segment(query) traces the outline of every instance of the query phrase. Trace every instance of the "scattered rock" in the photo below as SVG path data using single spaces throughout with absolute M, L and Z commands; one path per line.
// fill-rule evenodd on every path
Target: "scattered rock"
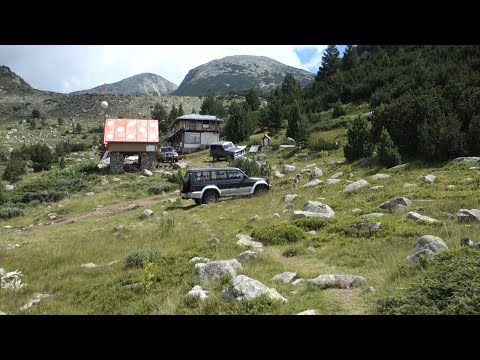
M 139 208 L 139 205 L 137 204 L 131 204 L 127 206 L 126 210 L 131 210 Z
M 281 295 L 273 288 L 269 288 L 257 280 L 248 277 L 244 275 L 238 275 L 232 280 L 232 284 L 228 289 L 223 290 L 222 295 L 226 300 L 236 299 L 237 301 L 248 300 L 252 300 L 259 296 L 263 294 L 274 300 L 279 300 L 287 304 L 288 300 Z
M 337 179 L 343 175 L 343 172 L 338 172 L 336 173 L 331 176 L 330 175 L 330 179 Z
M 136 288 L 140 286 L 141 285 L 138 281 L 137 283 L 128 284 L 123 286 L 123 288 L 128 289 L 132 288 Z
M 142 212 L 141 217 L 144 218 L 151 216 L 153 213 L 154 212 L 150 209 L 146 209 Z
M 56 213 L 50 213 L 47 215 L 49 219 L 53 220 L 56 219 L 57 215 Z
M 275 213 L 273 216 L 278 219 L 280 219 L 280 214 L 279 213 Z
M 256 215 L 253 216 L 253 217 L 249 219 L 250 222 L 254 222 L 259 220 L 261 219 L 260 216 Z
M 315 253 L 317 252 L 316 248 L 313 246 L 309 246 L 307 249 L 308 252 Z
M 344 188 L 342 191 L 343 193 L 347 193 L 353 191 L 355 191 L 366 186 L 370 185 L 366 180 L 362 179 L 347 185 Z
M 191 263 L 196 263 L 200 262 L 207 263 L 211 260 L 209 258 L 201 257 L 194 257 L 188 261 Z
M 94 192 L 88 192 L 84 194 L 86 195 L 84 196 L 89 196 L 90 197 L 95 195 Z
M 297 218 L 308 217 L 321 217 L 330 218 L 334 217 L 335 213 L 331 207 L 327 205 L 317 201 L 308 201 L 304 204 L 303 211 L 294 211 L 293 216 L 292 214 L 293 219 Z
M 286 137 L 285 141 L 285 145 L 296 145 L 296 141 L 292 138 L 290 137 Z
M 284 201 L 286 203 L 291 203 L 295 201 L 299 196 L 300 195 L 295 194 L 289 194 L 287 195 L 286 195 L 282 197 L 282 201 Z
M 289 165 L 285 164 L 284 166 L 283 164 L 283 168 L 282 171 L 284 174 L 294 172 L 296 169 L 297 168 L 293 165 Z
M 478 247 L 480 247 L 480 242 L 475 242 L 469 239 L 469 237 L 464 237 L 466 238 L 462 238 L 460 241 L 461 246 Z
M 236 270 L 242 270 L 241 264 L 235 259 L 228 260 L 214 261 L 206 264 L 204 263 L 198 263 L 194 265 L 197 271 L 197 275 L 203 280 L 208 281 L 213 281 L 218 279 L 223 276 L 229 276 L 233 278 L 236 276 Z
M 411 211 L 407 213 L 407 218 L 410 219 L 417 221 L 428 223 L 437 223 L 440 221 L 430 217 L 418 214 L 418 213 Z
M 366 214 L 359 216 L 362 218 L 376 218 L 381 217 L 385 214 L 381 213 L 368 213 L 370 214 Z
M 318 315 L 316 311 L 314 310 L 306 310 L 297 314 L 295 315 Z
M 198 285 L 196 285 L 187 293 L 186 297 L 189 298 L 194 298 L 196 297 L 200 299 L 200 300 L 204 300 L 208 298 L 209 296 L 209 292 L 202 289 L 202 287 Z
M 454 159 L 453 158 L 452 162 L 463 162 L 472 163 L 476 163 L 480 162 L 480 157 L 458 157 Z
M 391 176 L 387 174 L 383 174 L 380 173 L 376 174 L 372 176 L 371 175 L 372 180 L 377 181 L 375 180 L 385 179 L 390 177 Z
M 316 235 L 317 233 L 317 231 L 313 230 L 311 230 L 307 232 L 308 234 L 312 235 Z
M 425 183 L 434 183 L 436 179 L 436 176 L 432 175 L 426 175 L 424 176 L 419 176 L 418 179 L 419 180 Z
M 470 183 L 474 181 L 474 179 L 470 177 L 466 178 L 460 181 L 463 183 Z
M 390 168 L 386 170 L 390 171 L 395 170 L 402 169 L 408 165 L 410 164 L 408 163 L 404 163 L 406 164 L 401 164 Z
M 248 235 L 237 234 L 236 236 L 239 240 L 235 243 L 240 246 L 251 246 L 255 248 L 260 249 L 264 247 L 264 245 L 260 242 L 254 241 L 254 239 Z
M 115 260 L 110 262 L 109 262 L 107 266 L 111 266 L 121 261 L 119 260 Z
M 15 186 L 13 185 L 8 184 L 6 185 L 5 186 L 5 190 L 8 191 L 14 190 Z
M 375 287 L 369 286 L 367 290 L 367 292 L 372 293 L 376 292 L 376 289 L 374 288 Z
M 313 174 L 311 176 L 315 178 L 323 176 L 323 172 L 320 168 L 316 167 L 314 167 L 313 172 Z
M 108 181 L 106 178 L 102 178 L 96 185 L 96 187 L 100 187 L 108 185 L 109 182 Z
M 237 255 L 236 259 L 241 262 L 244 261 L 249 261 L 254 259 L 258 257 L 258 254 L 259 253 L 248 250 L 244 252 L 243 252 L 238 255 Z
M 99 266 L 93 263 L 85 263 L 87 264 L 82 264 L 81 267 L 89 269 L 90 268 L 94 268 Z
M 406 183 L 403 185 L 403 189 L 404 188 L 419 187 L 418 186 L 417 184 Z
M 381 223 L 379 222 L 372 222 L 368 223 L 361 223 L 354 225 L 355 229 L 359 230 L 357 231 L 363 230 L 367 230 L 371 231 L 372 230 L 379 229 L 381 225 Z
M 330 275 L 324 274 L 317 277 L 313 279 L 309 279 L 308 282 L 320 287 L 321 289 L 332 288 L 350 288 L 361 284 L 362 283 L 366 282 L 365 278 L 359 276 L 347 275 Z
M 113 178 L 112 180 L 113 182 L 117 182 L 121 180 L 122 179 L 117 178 Z
M 323 180 L 316 179 L 314 180 L 313 180 L 305 184 L 303 187 L 308 188 L 317 186 L 322 183 L 323 183 Z
M 424 235 L 415 243 L 412 255 L 407 257 L 405 261 L 411 262 L 415 262 L 420 257 L 425 255 L 431 257 L 437 253 L 448 248 L 444 241 L 440 238 L 432 235 Z
M 210 246 L 215 246 L 220 244 L 220 240 L 219 239 L 215 237 L 212 237 L 210 238 L 205 241 L 205 245 Z
M 383 189 L 385 187 L 382 185 L 378 186 L 374 186 L 370 188 L 370 189 L 375 191 Z
M 297 273 L 293 272 L 284 272 L 274 276 L 271 280 L 274 281 L 279 281 L 283 283 L 291 283 L 297 277 Z
M 50 294 L 34 293 L 34 297 L 27 302 L 26 304 L 21 307 L 20 306 L 20 310 L 26 310 L 42 301 L 44 299 L 46 299 L 51 297 L 54 295 Z
M 412 202 L 408 199 L 404 197 L 400 197 L 392 199 L 391 199 L 379 205 L 379 208 L 386 209 L 391 209 L 398 206 L 411 206 L 412 204 Z
M 292 283 L 292 285 L 296 286 L 301 284 L 305 282 L 305 279 L 300 278 L 295 280 Z
M 469 167 L 469 170 L 480 170 L 480 167 L 476 166 L 474 167 Z
M 173 164 L 173 167 L 176 169 L 183 169 L 187 168 L 188 164 L 184 162 L 177 162 Z
M 460 209 L 457 213 L 456 215 L 459 222 L 461 222 L 480 221 L 480 210 L 476 209 L 472 209 L 468 210 L 469 209 Z
M 274 176 L 277 178 L 283 178 L 285 175 L 277 171 L 276 171 Z
M 2 227 L 5 229 L 11 229 L 14 227 L 10 225 L 6 225 Z
M 153 176 L 153 174 L 150 170 L 146 169 L 142 169 L 141 174 L 148 177 Z
M 356 209 L 352 209 L 351 212 L 355 214 L 357 214 L 361 212 L 362 210 L 359 208 L 354 208 Z
M 332 178 L 326 180 L 326 181 L 328 185 L 333 185 L 340 182 L 342 180 L 338 179 L 330 179 Z
M 454 185 L 448 185 L 445 187 L 449 190 L 451 190 L 455 189 L 456 186 Z

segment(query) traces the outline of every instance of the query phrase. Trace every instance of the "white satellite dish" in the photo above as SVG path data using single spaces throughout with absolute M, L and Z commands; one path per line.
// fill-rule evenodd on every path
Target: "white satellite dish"
M 102 101 L 101 106 L 104 110 L 105 109 L 108 107 L 108 103 L 106 101 Z

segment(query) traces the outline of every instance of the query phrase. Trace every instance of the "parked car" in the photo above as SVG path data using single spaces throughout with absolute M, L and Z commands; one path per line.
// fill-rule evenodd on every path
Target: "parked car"
M 247 176 L 243 171 L 238 168 L 230 167 L 225 168 L 194 168 L 187 171 L 180 184 L 180 191 L 182 199 L 192 199 L 198 204 L 207 204 L 216 202 L 221 197 L 239 196 L 252 195 L 252 194 L 259 195 L 268 192 L 271 188 L 268 178 L 252 177 Z
M 223 142 L 218 142 L 210 144 L 210 156 L 212 156 L 214 161 L 216 161 L 220 159 L 233 160 L 235 157 L 245 155 L 245 148 L 235 146 L 232 142 L 228 141 L 221 141 Z
M 178 162 L 179 158 L 178 154 L 172 146 L 162 146 L 159 151 L 157 155 L 158 160 L 161 161 L 165 162 L 166 161 L 171 162 L 173 161 Z

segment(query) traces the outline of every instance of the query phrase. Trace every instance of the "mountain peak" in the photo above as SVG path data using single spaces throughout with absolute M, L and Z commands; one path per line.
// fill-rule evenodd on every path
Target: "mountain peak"
M 270 58 L 264 56 L 246 55 L 236 55 L 214 60 L 190 70 L 174 94 L 179 95 L 199 96 L 205 95 L 210 89 L 219 94 L 226 94 L 230 92 L 242 92 L 254 87 L 263 92 L 269 91 L 280 85 L 287 74 L 292 73 L 299 83 L 303 86 L 314 80 L 314 74 L 307 71 L 289 66 Z

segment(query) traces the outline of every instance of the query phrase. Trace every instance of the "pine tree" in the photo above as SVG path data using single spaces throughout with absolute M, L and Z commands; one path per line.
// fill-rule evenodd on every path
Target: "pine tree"
M 342 70 L 347 71 L 357 66 L 359 62 L 358 52 L 356 47 L 352 45 L 347 45 L 347 46 L 343 55 L 342 62 Z
M 275 131 L 281 128 L 282 124 L 283 116 L 283 108 L 280 89 L 277 87 L 270 99 L 268 103 L 267 110 L 267 116 L 266 121 L 269 128 Z
M 385 128 L 382 128 L 379 141 L 377 144 L 378 159 L 380 163 L 388 168 L 401 164 L 401 157 L 390 136 L 388 132 Z
M 250 88 L 246 96 L 245 97 L 246 102 L 251 110 L 254 111 L 258 110 L 260 106 L 260 100 L 257 92 L 254 87 Z
M 293 138 L 297 140 L 297 136 L 299 131 L 299 124 L 302 115 L 298 101 L 294 101 L 294 103 L 292 104 L 288 119 L 288 125 L 287 129 L 286 136 L 289 137 Z
M 65 167 L 66 166 L 64 157 L 62 156 L 60 159 L 59 165 L 60 169 L 64 169 Z
M 169 124 L 173 122 L 178 116 L 178 111 L 175 105 L 176 104 L 172 104 L 172 107 L 167 117 L 167 123 Z
M 159 122 L 159 135 L 164 134 L 165 134 L 168 128 L 168 125 L 166 120 L 168 115 L 166 110 L 165 107 L 158 102 L 156 102 L 153 109 L 152 108 L 151 115 L 152 119 L 160 121 Z
M 316 81 L 320 81 L 325 79 L 336 73 L 340 66 L 341 62 L 339 56 L 339 51 L 335 45 L 329 45 L 326 50 L 322 58 L 322 62 L 317 74 L 315 78 Z
M 300 85 L 293 75 L 289 73 L 290 74 L 287 74 L 282 82 L 281 87 L 281 91 L 284 105 L 285 104 L 291 104 L 294 100 L 298 98 L 300 94 Z
M 347 160 L 351 162 L 364 157 L 369 157 L 372 152 L 372 147 L 370 141 L 370 133 L 371 125 L 367 119 L 363 117 L 358 116 L 350 123 L 347 132 L 347 138 L 348 143 L 344 147 L 344 154 Z
M 184 114 L 184 112 L 183 107 L 181 102 L 178 108 L 177 115 L 177 117 L 185 115 Z
M 224 117 L 227 113 L 221 101 L 217 99 L 217 98 L 213 92 L 213 91 L 209 90 L 204 100 L 201 105 L 200 114 L 205 115 L 214 115 L 218 117 Z

